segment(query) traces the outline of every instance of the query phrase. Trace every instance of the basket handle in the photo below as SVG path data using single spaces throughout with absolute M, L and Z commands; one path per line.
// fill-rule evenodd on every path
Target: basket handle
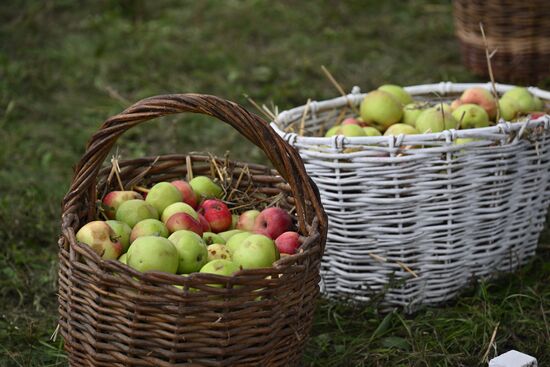
M 100 128 L 91 138 L 87 145 L 86 151 L 75 168 L 75 173 L 69 190 L 63 200 L 63 213 L 69 212 L 71 207 L 77 208 L 80 195 L 86 190 L 91 201 L 95 203 L 96 193 L 95 185 L 98 172 L 119 136 L 135 125 L 159 117 L 183 112 L 198 113 L 214 117 L 229 124 L 250 141 L 261 149 L 284 179 L 289 183 L 295 202 L 299 226 L 302 233 L 306 233 L 306 223 L 310 223 L 313 219 L 306 208 L 306 202 L 311 203 L 319 223 L 320 233 L 325 233 L 327 226 L 327 217 L 322 207 L 318 189 L 308 176 L 302 161 L 296 150 L 284 141 L 264 120 L 237 104 L 212 95 L 192 94 L 171 94 L 151 97 L 139 101 L 122 112 L 106 120 Z M 91 211 L 89 217 L 95 216 L 95 205 L 90 205 Z

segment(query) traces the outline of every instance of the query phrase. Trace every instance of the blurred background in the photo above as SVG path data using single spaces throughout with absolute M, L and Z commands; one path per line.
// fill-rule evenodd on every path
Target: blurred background
M 475 75 L 461 63 L 460 43 L 455 36 L 452 4 L 447 1 L 424 0 L 412 1 L 270 1 L 266 0 L 190 1 L 161 0 L 35 1 L 0 1 L 0 366 L 65 366 L 60 340 L 48 341 L 56 326 L 57 310 L 56 290 L 57 248 L 61 200 L 69 185 L 74 166 L 83 152 L 87 140 L 104 120 L 142 98 L 159 94 L 191 92 L 213 94 L 240 103 L 257 113 L 244 95 L 279 111 L 305 103 L 307 99 L 329 99 L 339 95 L 320 69 L 324 64 L 347 92 L 356 84 L 364 92 L 386 83 L 409 85 L 446 81 L 461 82 L 487 82 L 487 77 Z M 322 301 L 304 362 L 314 366 L 362 365 L 478 365 L 484 356 L 495 325 L 500 322 L 499 346 L 520 346 L 550 363 L 550 334 L 546 320 L 550 301 L 548 247 L 542 246 L 542 256 L 524 271 L 497 283 L 482 284 L 446 308 L 426 311 L 408 318 L 398 313 L 379 316 L 374 306 L 357 307 Z M 223 154 L 229 150 L 232 159 L 267 163 L 262 153 L 221 122 L 188 114 L 143 124 L 124 135 L 117 143 L 122 159 L 150 155 L 196 151 Z M 512 294 L 525 294 L 528 299 L 516 306 L 503 305 L 501 300 Z M 550 78 L 545 77 L 531 85 L 550 90 Z M 519 327 L 505 311 L 512 307 L 518 320 L 525 320 Z M 506 316 L 504 321 L 487 311 Z

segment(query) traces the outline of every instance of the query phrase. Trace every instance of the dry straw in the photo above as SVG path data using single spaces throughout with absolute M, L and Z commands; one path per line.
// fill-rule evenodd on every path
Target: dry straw
M 299 151 L 308 172 L 319 188 L 324 207 L 329 217 L 329 229 L 326 252 L 322 264 L 323 291 L 328 295 L 366 301 L 383 291 L 386 305 L 406 307 L 410 311 L 427 304 L 438 304 L 452 298 L 473 278 L 485 278 L 504 271 L 511 271 L 527 261 L 535 252 L 539 234 L 542 229 L 550 196 L 549 184 L 550 148 L 548 141 L 550 116 L 546 115 L 535 120 L 522 123 L 511 123 L 501 120 L 496 126 L 466 130 L 452 130 L 431 134 L 346 138 L 342 136 L 315 137 L 321 126 L 328 127 L 334 125 L 339 111 L 348 110 L 346 117 L 351 116 L 348 102 L 358 106 L 365 94 L 357 93 L 325 101 L 310 101 L 304 127 L 304 136 L 285 132 L 286 127 L 298 123 L 303 115 L 304 106 L 281 112 L 272 124 L 273 128 Z M 436 84 L 414 86 L 405 88 L 415 99 L 436 103 L 453 100 L 467 88 L 480 87 L 491 90 L 492 84 L 457 84 L 443 82 Z M 546 101 L 550 100 L 550 93 L 536 88 L 528 88 L 531 92 Z M 495 84 L 496 90 L 501 94 L 514 86 Z M 474 138 L 470 143 L 456 145 L 457 138 Z
M 71 366 L 285 366 L 299 365 L 302 351 L 307 339 L 319 290 L 319 270 L 326 237 L 327 221 L 316 187 L 307 175 L 299 155 L 270 128 L 268 123 L 235 104 L 213 96 L 189 94 L 152 97 L 138 102 L 121 113 L 108 119 L 92 137 L 85 153 L 78 165 L 69 191 L 63 200 L 62 233 L 59 243 L 59 331 L 63 337 Z M 259 206 L 276 205 L 295 213 L 295 223 L 303 239 L 299 253 L 279 259 L 272 268 L 243 270 L 231 277 L 197 273 L 185 276 L 156 272 L 140 273 L 117 261 L 101 259 L 91 248 L 76 241 L 75 233 L 84 223 L 97 218 L 96 203 L 99 194 L 121 188 L 142 190 L 156 182 L 184 178 L 205 174 L 217 179 L 223 186 L 230 204 L 234 207 L 245 201 L 255 202 Z M 119 136 L 135 125 L 154 118 L 184 112 L 199 113 L 215 117 L 229 124 L 264 151 L 277 171 L 255 164 L 246 164 L 211 156 L 178 154 L 129 160 L 113 159 L 111 166 L 101 167 Z M 221 288 L 212 287 L 217 282 Z

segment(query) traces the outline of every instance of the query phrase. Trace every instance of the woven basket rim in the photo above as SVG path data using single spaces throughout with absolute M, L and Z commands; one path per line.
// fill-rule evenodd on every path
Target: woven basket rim
M 542 126 L 546 129 L 550 128 L 550 115 L 546 114 L 538 118 L 524 122 L 511 122 L 501 119 L 497 125 L 483 128 L 463 129 L 451 129 L 436 133 L 409 135 L 400 135 L 399 142 L 414 144 L 429 141 L 453 141 L 458 138 L 473 138 L 481 136 L 500 134 L 504 132 L 513 132 L 527 128 Z M 280 112 L 271 123 L 272 128 L 287 140 L 300 144 L 315 145 L 335 145 L 339 143 L 346 142 L 356 145 L 376 144 L 382 142 L 393 144 L 397 136 L 345 137 L 342 135 L 337 135 L 330 137 L 320 137 L 302 136 L 295 133 L 284 132 L 279 124 L 298 119 L 303 115 L 306 105 L 302 105 Z M 437 83 L 408 86 L 403 88 L 413 96 L 434 93 L 445 95 L 452 93 L 459 93 L 469 88 L 476 87 L 492 90 L 492 83 L 463 83 L 441 82 Z M 319 112 L 344 107 L 351 103 L 358 105 L 367 93 L 360 93 L 359 87 L 354 87 L 350 93 L 344 96 L 318 101 L 311 100 L 308 114 L 314 115 Z M 526 88 L 534 95 L 544 100 L 550 101 L 550 91 L 531 86 Z M 497 92 L 502 93 L 516 87 L 516 85 L 494 83 Z

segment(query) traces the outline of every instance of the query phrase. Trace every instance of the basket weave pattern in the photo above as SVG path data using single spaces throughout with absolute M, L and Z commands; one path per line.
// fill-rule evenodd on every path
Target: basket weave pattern
M 59 243 L 59 297 L 60 327 L 71 366 L 281 366 L 298 365 L 310 329 L 316 300 L 319 292 L 319 269 L 326 236 L 326 216 L 322 208 L 316 187 L 308 177 L 297 152 L 271 130 L 266 122 L 235 104 L 212 96 L 198 95 L 170 95 L 150 98 L 142 101 L 106 121 L 89 143 L 85 154 L 78 165 L 72 185 L 63 202 L 62 233 Z M 250 200 L 278 200 L 278 205 L 288 210 L 295 207 L 297 227 L 305 239 L 298 254 L 278 260 L 272 268 L 243 270 L 231 277 L 197 273 L 185 277 L 158 272 L 140 273 L 116 261 L 101 259 L 91 248 L 76 241 L 75 233 L 82 224 L 96 218 L 96 198 L 103 192 L 114 189 L 108 182 L 109 167 L 100 169 L 118 136 L 136 124 L 156 117 L 181 112 L 203 113 L 227 122 L 262 149 L 280 173 L 259 165 L 224 161 L 231 174 L 233 187 L 242 190 L 253 188 Z M 169 155 L 120 162 L 122 183 L 129 189 L 138 177 L 141 185 L 184 177 L 191 166 L 194 175 L 213 175 L 210 156 Z M 210 287 L 214 283 L 223 284 L 221 288 Z
M 550 74 L 549 60 L 550 56 L 550 2 L 545 0 L 518 1 L 514 0 L 453 0 L 455 30 L 460 43 L 461 51 L 464 64 L 476 74 L 488 77 L 487 61 L 485 51 L 485 44 L 481 33 L 479 23 L 483 24 L 488 43 L 491 50 L 498 50 L 491 60 L 493 72 L 497 80 L 513 82 L 533 83 Z
M 320 102 L 312 102 L 303 125 L 305 137 L 284 130 L 300 127 L 305 106 L 282 112 L 272 126 L 299 151 L 308 172 L 318 186 L 329 221 L 327 246 L 322 266 L 323 291 L 331 296 L 347 297 L 364 302 L 380 292 L 385 292 L 384 300 L 387 305 L 405 307 L 411 311 L 424 304 L 437 304 L 453 297 L 473 278 L 486 278 L 500 271 L 512 271 L 534 254 L 539 234 L 543 227 L 550 196 L 549 185 L 550 149 L 548 145 L 550 119 L 548 115 L 531 122 L 514 124 L 503 122 L 494 127 L 466 130 L 452 130 L 434 134 L 347 138 L 336 136 L 330 138 L 313 137 L 333 126 L 340 112 L 352 117 L 348 102 L 358 105 L 365 95 L 354 93 L 347 96 Z M 417 99 L 433 100 L 435 93 L 448 100 L 469 87 L 486 85 L 440 83 L 406 88 Z M 474 142 L 463 145 L 453 144 L 457 138 L 476 138 Z M 550 93 L 532 89 L 539 96 L 550 100 Z M 498 89 L 502 92 L 512 87 L 500 85 Z

